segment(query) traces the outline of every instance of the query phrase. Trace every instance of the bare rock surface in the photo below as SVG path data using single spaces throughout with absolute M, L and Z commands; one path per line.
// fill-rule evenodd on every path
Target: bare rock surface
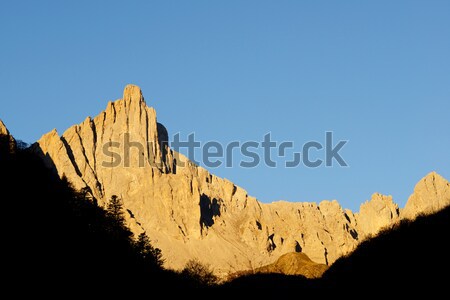
M 437 210 L 450 203 L 450 193 L 449 182 L 433 172 L 420 181 L 401 215 L 392 197 L 374 194 L 371 200 L 363 204 L 358 214 L 343 209 L 336 200 L 318 203 L 277 202 L 264 204 L 248 194 L 244 189 L 225 179 L 212 175 L 205 169 L 194 164 L 182 155 L 170 149 L 165 141 L 168 135 L 164 127 L 157 122 L 155 110 L 147 105 L 138 86 L 128 85 L 125 89 L 122 99 L 108 103 L 106 110 L 93 118 L 88 117 L 80 124 L 71 127 L 61 135 L 54 130 L 44 135 L 34 147 L 50 167 L 55 169 L 59 176 L 66 176 L 77 189 L 85 189 L 103 206 L 112 195 L 122 197 L 127 214 L 127 222 L 135 234 L 146 231 L 155 246 L 161 248 L 167 267 L 179 269 L 190 259 L 195 258 L 214 267 L 218 275 L 261 267 L 273 263 L 284 254 L 293 252 L 304 253 L 314 262 L 329 265 L 341 256 L 353 250 L 364 237 L 375 234 L 382 228 L 398 221 L 400 217 L 413 217 L 419 213 Z

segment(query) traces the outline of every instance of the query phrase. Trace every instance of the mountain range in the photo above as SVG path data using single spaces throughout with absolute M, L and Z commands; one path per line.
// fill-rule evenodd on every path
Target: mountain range
M 395 225 L 403 219 L 414 219 L 417 215 L 436 212 L 450 204 L 450 185 L 448 181 L 433 171 L 417 183 L 404 208 L 400 208 L 390 196 L 375 193 L 370 200 L 363 203 L 358 213 L 343 209 L 337 201 L 323 201 L 318 204 L 280 201 L 271 203 L 262 203 L 232 182 L 214 175 L 204 168 L 195 164 L 168 146 L 168 130 L 157 121 L 155 109 L 147 106 L 139 86 L 127 85 L 121 99 L 108 103 L 106 109 L 94 118 L 88 117 L 80 124 L 72 126 L 61 135 L 55 130 L 44 135 L 31 147 L 59 177 L 68 179 L 77 190 L 84 191 L 100 206 L 104 206 L 114 194 L 123 199 L 127 224 L 135 235 L 146 232 L 155 246 L 161 249 L 167 268 L 180 269 L 192 258 L 212 266 L 217 274 L 222 275 L 244 270 L 254 270 L 274 263 L 283 255 L 293 252 L 306 254 L 314 263 L 329 265 L 355 249 L 361 242 L 378 233 L 381 229 Z M 117 145 L 116 153 L 126 153 L 126 144 L 131 141 L 135 145 L 118 166 L 113 166 L 113 157 L 104 147 Z M 0 121 L 0 134 L 13 143 L 13 139 L 4 124 Z

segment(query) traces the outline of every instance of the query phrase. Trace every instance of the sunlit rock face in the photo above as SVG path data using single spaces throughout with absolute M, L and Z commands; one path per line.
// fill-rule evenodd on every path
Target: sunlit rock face
M 412 217 L 423 211 L 434 211 L 450 203 L 448 182 L 434 172 L 421 181 L 401 214 L 391 197 L 375 194 L 370 201 L 362 205 L 360 213 L 356 214 L 341 207 L 337 201 L 323 201 L 319 204 L 282 202 L 263 204 L 247 194 L 245 190 L 226 179 L 212 175 L 205 169 L 194 164 L 182 155 L 170 149 L 166 143 L 168 134 L 164 126 L 158 123 L 155 110 L 147 105 L 139 87 L 129 84 L 124 91 L 122 99 L 108 103 L 106 110 L 93 118 L 88 117 L 83 123 L 71 127 L 60 136 L 55 129 L 42 137 L 33 148 L 43 157 L 48 166 L 69 179 L 76 189 L 84 189 L 102 206 L 114 194 L 123 199 L 129 226 L 135 234 L 145 231 L 157 247 L 161 248 L 167 267 L 179 269 L 190 259 L 195 258 L 214 267 L 217 274 L 257 268 L 274 262 L 283 254 L 290 252 L 303 252 L 315 262 L 329 265 L 339 257 L 352 251 L 364 237 L 375 234 L 382 228 L 395 222 L 404 216 Z

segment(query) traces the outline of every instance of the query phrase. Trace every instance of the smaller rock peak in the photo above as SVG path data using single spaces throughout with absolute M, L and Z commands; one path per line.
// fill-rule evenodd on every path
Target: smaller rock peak
M 134 102 L 145 102 L 140 87 L 137 86 L 132 84 L 128 84 L 125 88 L 123 94 L 123 98 L 125 101 Z
M 10 134 L 6 126 L 0 118 L 0 135 L 7 135 L 9 136 Z
M 426 214 L 438 211 L 449 205 L 450 205 L 450 183 L 444 178 L 436 172 L 430 172 L 417 183 L 414 189 L 414 193 L 409 198 L 402 213 L 403 218 L 413 219 L 420 214 Z
M 433 185 L 447 183 L 449 182 L 443 177 L 434 171 L 429 173 L 424 177 L 417 183 L 416 188 L 419 187 L 430 185 Z
M 373 194 L 372 195 L 371 200 L 368 202 L 381 201 L 379 202 L 390 203 L 394 203 L 393 201 L 393 197 L 390 195 L 385 195 L 377 192 Z
M 42 143 L 47 141 L 51 141 L 56 137 L 58 139 L 60 138 L 56 128 L 54 128 L 54 129 L 47 133 L 41 136 L 41 137 L 38 141 L 38 143 Z
M 50 132 L 51 135 L 58 135 L 58 132 L 56 128 L 53 128 Z
M 440 180 L 441 178 L 444 179 L 444 178 L 434 171 L 433 171 L 429 173 L 422 179 L 425 180 L 436 180 L 436 179 Z
M 415 191 L 418 191 L 422 189 L 439 189 L 439 187 L 445 186 L 449 184 L 449 182 L 444 178 L 440 175 L 434 171 L 433 171 L 429 173 L 418 182 L 415 187 Z
M 0 119 L 0 158 L 5 153 L 14 153 L 16 149 L 16 142 L 8 130 L 5 124 Z

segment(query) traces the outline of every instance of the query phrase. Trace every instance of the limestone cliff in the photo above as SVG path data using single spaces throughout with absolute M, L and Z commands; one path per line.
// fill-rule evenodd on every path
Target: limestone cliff
M 450 183 L 438 174 L 434 172 L 432 172 L 422 179 L 419 182 L 415 187 L 414 192 L 409 198 L 405 207 L 402 212 L 402 217 L 412 219 L 421 214 L 427 214 L 439 211 L 441 209 L 446 206 L 450 205 Z
M 377 193 L 372 195 L 371 200 L 364 203 L 360 206 L 360 211 L 356 214 L 356 218 L 358 226 L 358 231 L 362 236 L 360 237 L 365 237 L 377 234 L 379 230 L 390 225 L 400 219 L 400 213 L 398 205 L 393 202 L 392 196 L 387 196 Z
M 60 176 L 65 175 L 77 189 L 87 189 L 101 206 L 114 194 L 121 197 L 129 214 L 128 221 L 134 232 L 145 230 L 157 247 L 161 248 L 168 267 L 181 268 L 191 257 L 213 266 L 219 274 L 256 268 L 272 263 L 283 254 L 290 252 L 304 252 L 315 262 L 329 264 L 355 248 L 360 239 L 399 219 L 399 210 L 390 197 L 375 194 L 370 202 L 363 204 L 359 215 L 343 209 L 336 201 L 324 201 L 319 204 L 280 202 L 264 204 L 249 196 L 245 190 L 229 181 L 212 175 L 205 169 L 195 165 L 182 155 L 171 150 L 166 143 L 167 133 L 164 127 L 157 122 L 155 110 L 147 106 L 138 86 L 128 85 L 122 99 L 108 103 L 106 110 L 98 115 L 70 128 L 60 136 L 55 130 L 43 136 L 34 147 L 46 161 L 49 167 L 54 168 Z M 448 195 L 448 183 L 443 179 L 435 184 L 426 184 L 426 189 L 420 189 L 420 196 L 407 211 L 420 211 L 427 193 L 434 193 L 431 199 L 433 208 L 440 207 L 450 202 Z M 437 191 L 447 184 L 447 193 Z

